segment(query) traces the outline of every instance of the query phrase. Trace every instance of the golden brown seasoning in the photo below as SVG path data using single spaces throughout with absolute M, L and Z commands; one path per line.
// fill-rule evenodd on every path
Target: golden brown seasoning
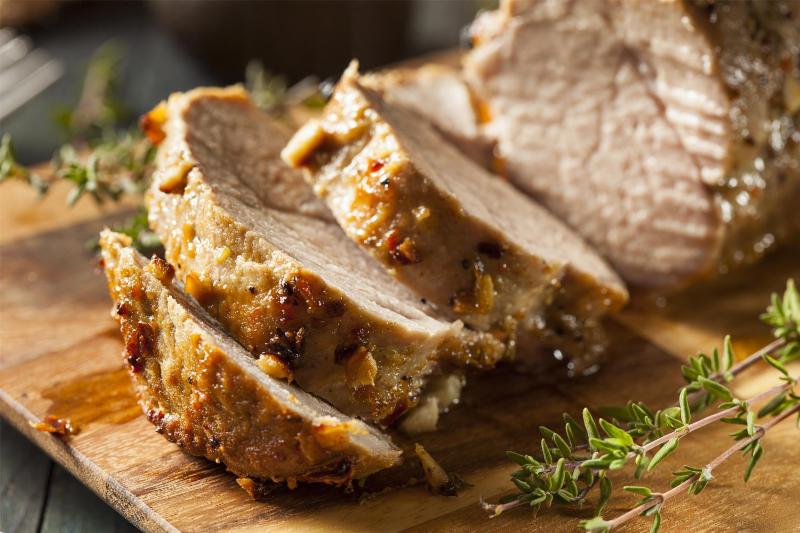
M 165 139 L 166 135 L 163 129 L 167 116 L 166 104 L 162 102 L 152 110 L 141 117 L 140 122 L 140 127 L 148 139 L 154 146 L 158 146 Z
M 53 415 L 46 415 L 40 422 L 36 423 L 31 422 L 30 425 L 38 431 L 52 434 L 57 436 L 64 437 L 77 433 L 69 418 L 60 418 Z
M 152 327 L 148 323 L 139 321 L 133 328 L 132 334 L 125 334 L 126 341 L 124 354 L 125 360 L 128 364 L 132 372 L 136 373 L 141 372 L 145 364 L 145 360 L 153 355 L 154 339 L 154 333 Z M 125 327 L 130 327 L 127 323 Z

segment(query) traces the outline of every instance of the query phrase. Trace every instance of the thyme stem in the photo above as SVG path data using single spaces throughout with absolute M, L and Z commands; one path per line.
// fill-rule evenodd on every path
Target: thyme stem
M 675 430 L 641 446 L 641 453 L 647 453 L 659 447 L 674 437 L 682 438 L 687 435 L 724 418 L 732 416 L 741 411 L 742 407 L 737 405 L 730 407 L 707 416 L 679 429 Z M 752 397 L 744 402 L 746 404 L 756 404 L 781 392 L 787 390 L 799 381 L 800 377 L 796 377 L 791 383 L 775 386 Z M 569 470 L 576 468 L 581 467 L 584 460 L 565 461 L 564 467 Z M 555 468 L 552 464 L 542 469 L 542 473 L 552 473 Z M 633 459 L 637 457 L 637 452 L 631 452 L 627 455 L 627 459 Z M 769 352 L 764 349 L 755 352 L 760 354 Z M 604 470 L 601 468 L 593 468 L 593 470 L 598 471 Z M 508 505 L 510 508 L 516 507 Z
M 706 465 L 705 470 L 710 473 L 735 453 L 741 450 L 753 442 L 762 438 L 768 430 L 792 415 L 800 411 L 800 404 L 799 404 L 775 417 L 766 423 L 758 427 L 753 435 L 745 439 L 738 441 Z M 640 505 L 613 519 L 608 521 L 608 530 L 612 529 L 621 525 L 638 516 L 649 509 L 657 505 L 662 505 L 667 501 L 675 496 L 684 492 L 699 478 L 700 474 L 696 474 L 664 493 L 656 495 L 653 499 Z M 787 386 L 777 387 L 769 392 L 775 392 L 779 389 L 786 388 Z
M 674 431 L 650 442 L 642 446 L 642 450 L 646 452 L 650 451 L 669 441 L 673 437 L 686 435 L 713 423 L 721 419 L 735 414 L 741 410 L 741 406 L 733 406 L 705 417 L 684 427 Z M 799 378 L 794 378 L 792 382 L 773 387 L 747 400 L 745 404 L 755 404 L 780 392 L 788 389 L 793 385 L 797 383 Z M 632 452 L 628 456 L 628 458 L 634 458 L 637 454 Z
M 730 368 L 729 372 L 734 376 L 738 375 L 738 374 L 762 360 L 762 356 L 771 354 L 775 351 L 785 346 L 787 342 L 786 338 L 781 337 L 774 340 L 770 343 L 755 352 Z M 720 373 L 716 373 L 710 378 L 716 381 L 721 380 L 724 376 Z

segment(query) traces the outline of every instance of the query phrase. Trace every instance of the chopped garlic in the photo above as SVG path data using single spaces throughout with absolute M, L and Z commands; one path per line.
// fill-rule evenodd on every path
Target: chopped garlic
M 453 485 L 450 478 L 446 472 L 418 442 L 415 446 L 415 452 L 421 463 L 429 489 L 436 494 L 448 493 L 452 491 L 448 489 Z
M 450 375 L 434 377 L 430 381 L 422 398 L 415 408 L 410 411 L 403 419 L 399 426 L 400 430 L 409 435 L 414 435 L 434 431 L 437 426 L 440 413 L 447 412 L 450 406 L 458 402 L 464 383 L 464 377 L 455 373 Z
M 326 134 L 317 120 L 311 120 L 300 128 L 281 152 L 281 158 L 291 167 L 296 168 L 302 166 L 304 162 L 313 151 L 324 141 Z

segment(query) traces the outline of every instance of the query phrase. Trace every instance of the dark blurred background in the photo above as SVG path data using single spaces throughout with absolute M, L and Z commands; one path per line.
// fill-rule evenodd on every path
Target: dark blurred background
M 0 133 L 12 133 L 20 162 L 27 163 L 47 160 L 63 140 L 53 119 L 56 108 L 73 105 L 78 100 L 86 66 L 94 51 L 113 40 L 122 54 L 120 90 L 129 123 L 171 92 L 201 85 L 218 85 L 242 81 L 248 60 L 257 59 L 272 73 L 285 75 L 290 84 L 312 74 L 321 79 L 338 76 L 352 57 L 360 59 L 362 68 L 368 69 L 438 50 L 458 47 L 461 29 L 472 20 L 477 10 L 492 6 L 492 0 L 273 0 L 269 1 L 213 0 L 82 1 L 78 0 L 0 0 L 0 24 L 32 39 L 34 44 L 62 63 L 65 74 L 46 91 L 0 123 Z

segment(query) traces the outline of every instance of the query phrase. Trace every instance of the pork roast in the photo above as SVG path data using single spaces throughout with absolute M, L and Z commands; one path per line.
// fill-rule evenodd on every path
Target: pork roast
M 800 9 L 796 2 L 765 1 L 503 0 L 499 9 L 479 16 L 472 28 L 474 48 L 464 60 L 464 73 L 486 115 L 485 133 L 497 142 L 497 154 L 509 180 L 544 204 L 594 245 L 627 280 L 645 286 L 667 286 L 764 253 L 791 227 L 798 210 L 788 208 L 800 201 L 800 114 Z
M 344 74 L 320 120 L 312 120 L 298 131 L 282 153 L 288 163 L 305 169 L 316 193 L 325 200 L 344 231 L 380 261 L 394 276 L 451 316 L 480 331 L 500 331 L 513 340 L 519 329 L 541 328 L 543 319 L 558 321 L 548 313 L 553 309 L 585 322 L 621 307 L 628 294 L 614 272 L 573 232 L 509 184 L 495 178 L 461 154 L 413 112 L 384 100 L 379 93 L 361 85 L 354 65 Z M 591 350 L 574 349 L 575 356 Z
M 492 336 L 463 330 L 461 323 L 437 319 L 424 311 L 430 307 L 387 275 L 379 265 L 347 238 L 296 171 L 285 166 L 277 155 L 289 136 L 274 120 L 251 104 L 242 89 L 203 89 L 173 96 L 150 114 L 149 122 L 159 125 L 163 136 L 147 201 L 150 224 L 165 246 L 166 256 L 188 292 L 240 342 L 278 374 L 293 378 L 304 390 L 321 397 L 349 415 L 389 424 L 414 404 L 427 374 L 437 369 L 439 357 L 484 363 L 489 366 L 503 354 L 504 346 Z
M 237 475 L 279 481 L 305 481 L 342 485 L 393 465 L 399 460 L 400 452 L 388 438 L 363 422 L 346 416 L 297 387 L 270 376 L 261 369 L 255 358 L 223 331 L 220 325 L 183 292 L 180 282 L 172 279 L 174 272 L 165 261 L 155 258 L 149 262 L 131 247 L 129 237 L 106 231 L 101 236 L 102 257 L 111 295 L 115 303 L 114 314 L 120 322 L 125 344 L 125 355 L 142 408 L 157 431 L 189 453 L 223 463 Z
M 427 64 L 418 68 L 392 69 L 377 73 L 365 74 L 361 79 L 362 84 L 381 93 L 384 98 L 409 108 L 429 120 L 446 139 L 458 147 L 462 152 L 481 166 L 490 167 L 493 163 L 493 143 L 485 138 L 480 125 L 483 121 L 478 115 L 478 107 L 469 88 L 463 79 L 461 71 L 453 67 L 437 64 Z

